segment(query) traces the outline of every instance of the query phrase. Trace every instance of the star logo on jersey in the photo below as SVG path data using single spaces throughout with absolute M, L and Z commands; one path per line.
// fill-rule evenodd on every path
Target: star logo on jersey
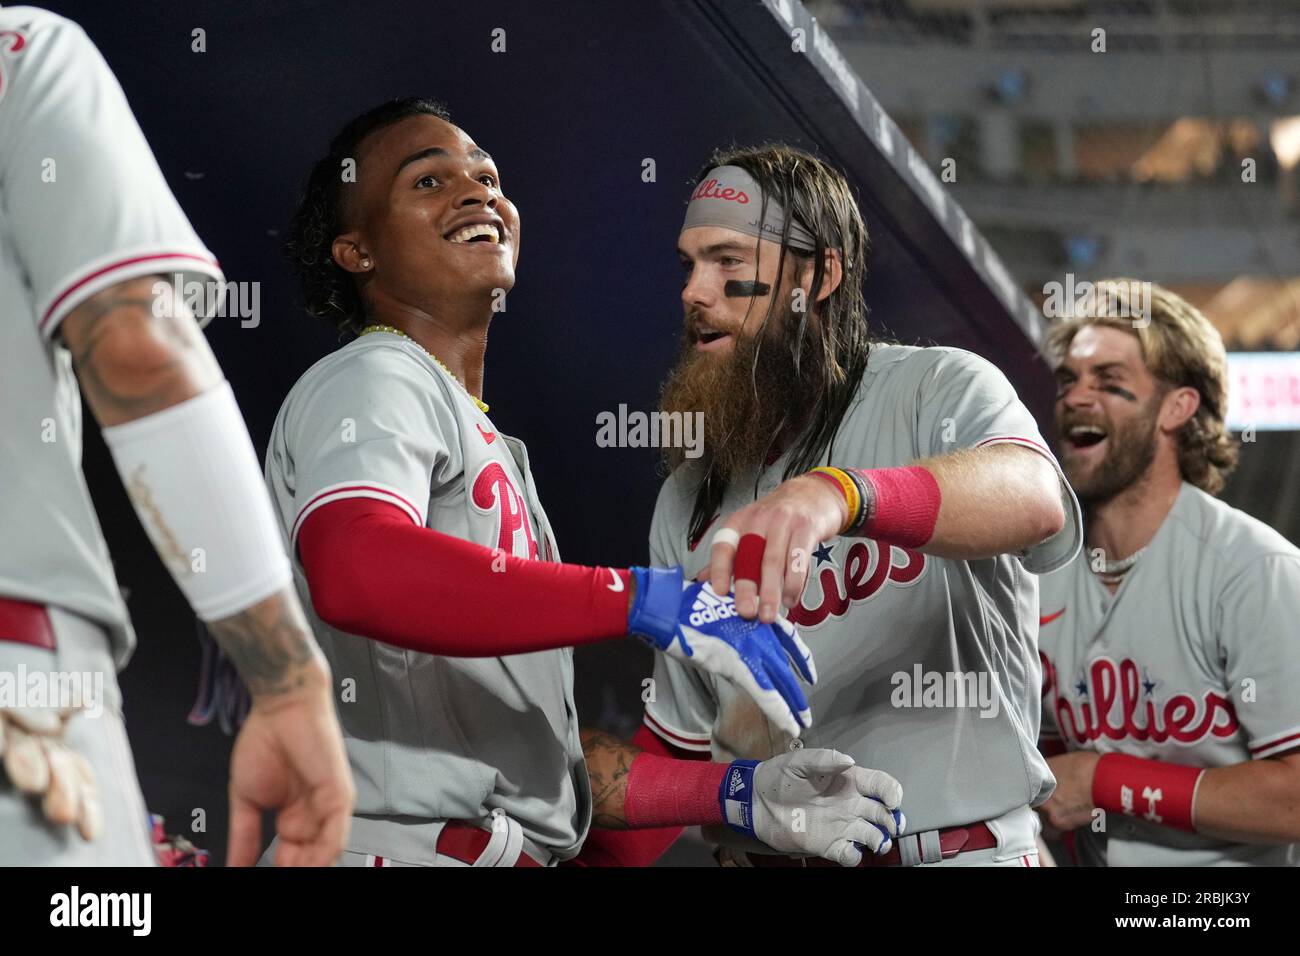
M 1180 690 L 1155 697 L 1154 688 L 1169 683 L 1151 679 L 1148 669 L 1132 658 L 1115 659 L 1101 656 L 1086 663 L 1072 687 L 1079 693 L 1074 698 L 1051 691 L 1045 698 L 1043 711 L 1051 713 L 1062 738 L 1078 746 L 1102 739 L 1112 741 L 1129 740 L 1162 744 L 1166 741 L 1181 745 L 1195 744 L 1210 739 L 1230 739 L 1238 734 L 1240 726 L 1231 697 L 1214 688 L 1206 687 L 1196 690 Z
M 824 563 L 833 563 L 830 546 L 824 543 L 819 543 L 819 545 L 812 553 L 817 560 L 817 567 L 819 567 Z
M 476 423 L 476 427 L 481 436 L 488 445 L 492 444 L 496 438 L 496 432 L 485 431 L 481 426 Z
M 880 543 L 869 538 L 853 541 L 838 565 L 829 546 L 823 544 L 812 554 L 829 562 L 829 566 L 809 568 L 809 580 L 799 604 L 787 613 L 787 620 L 801 628 L 813 628 L 830 619 L 846 616 L 856 604 L 872 599 L 890 584 L 903 588 L 919 580 L 928 564 L 924 554 Z

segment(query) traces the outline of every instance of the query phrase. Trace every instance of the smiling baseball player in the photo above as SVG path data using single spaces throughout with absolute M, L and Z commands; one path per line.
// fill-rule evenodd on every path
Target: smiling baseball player
M 128 659 L 136 641 L 82 473 L 80 384 L 148 536 L 187 599 L 238 668 L 254 700 L 232 755 L 229 862 L 252 863 L 261 844 L 261 811 L 279 806 L 280 863 L 327 864 L 344 842 L 353 790 L 330 697 L 330 675 L 299 607 L 257 462 L 233 396 L 189 309 L 172 290 L 171 273 L 197 282 L 222 280 L 220 269 L 178 207 L 112 73 L 82 30 L 66 19 L 29 7 L 0 8 L 0 476 L 0 523 L 6 546 L 0 556 L 0 861 L 6 864 L 147 865 L 154 863 L 146 814 L 131 758 L 115 673 Z M 23 675 L 89 679 L 97 697 L 86 713 L 67 713 L 70 702 L 6 700 Z M 202 572 L 193 563 L 197 548 L 205 553 Z
M 592 823 L 609 828 L 724 823 L 764 843 L 851 864 L 862 857 L 856 844 L 885 849 L 900 827 L 898 781 L 831 751 L 813 750 L 769 760 L 705 763 L 665 758 L 579 727 L 573 697 L 572 645 L 633 636 L 734 688 L 792 737 L 811 719 L 798 675 L 813 681 L 812 659 L 789 623 L 743 621 L 729 593 L 683 582 L 680 568 L 590 568 L 558 563 L 558 548 L 537 493 L 524 444 L 496 428 L 481 397 L 487 331 L 498 295 L 513 287 L 520 240 L 519 217 L 491 158 L 431 100 L 400 100 L 381 105 L 346 125 L 311 175 L 290 239 L 309 310 L 358 336 L 308 370 L 290 392 L 275 422 L 266 467 L 303 599 L 313 607 L 313 626 L 337 674 L 349 684 L 339 708 L 359 793 L 345 865 L 546 866 L 573 858 Z M 350 159 L 357 165 L 355 183 L 339 175 Z
M 866 263 L 866 231 L 843 176 L 813 156 L 779 145 L 718 153 L 697 179 L 677 245 L 684 272 L 685 348 L 663 391 L 664 411 L 704 412 L 706 454 L 694 463 L 678 455 L 656 505 L 650 537 L 651 563 L 677 564 L 735 593 L 740 614 L 774 620 L 784 605 L 821 663 L 823 677 L 810 699 L 819 723 L 796 742 L 724 685 L 666 659 L 656 660 L 655 693 L 645 706 L 645 724 L 667 752 L 727 758 L 769 756 L 804 743 L 835 748 L 897 777 L 907 791 L 908 832 L 887 855 L 865 862 L 1033 865 L 1037 859 L 1035 805 L 1048 797 L 1053 781 L 1038 751 L 1037 574 L 1058 567 L 1075 552 L 1080 538 L 1078 510 L 1029 413 L 998 369 L 967 351 L 869 343 L 861 285 Z M 722 833 L 722 861 L 742 865 L 802 865 L 802 859 L 755 852 Z M 601 837 L 600 848 L 616 860 L 642 862 L 659 848 Z
M 1300 865 L 1300 636 L 1300 551 L 1271 528 L 1215 499 L 1238 454 L 1226 429 L 1227 361 L 1219 333 L 1197 309 L 1168 290 L 1129 279 L 1097 282 L 1093 307 L 1053 328 L 1050 343 L 1059 364 L 1057 413 L 1063 465 L 1084 507 L 1087 543 L 1080 557 L 1042 582 L 1043 746 L 1059 785 L 1040 811 L 1052 835 L 1073 831 L 1079 862 L 1091 865 Z

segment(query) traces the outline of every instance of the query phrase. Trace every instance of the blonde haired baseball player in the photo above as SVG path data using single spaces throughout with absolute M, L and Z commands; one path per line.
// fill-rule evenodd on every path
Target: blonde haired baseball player
M 251 863 L 260 849 L 261 810 L 279 807 L 280 863 L 320 865 L 332 861 L 345 841 L 353 792 L 330 695 L 329 671 L 302 615 L 252 446 L 229 387 L 187 307 L 162 278 L 179 272 L 189 281 L 221 281 L 221 271 L 172 196 L 111 71 L 77 24 L 33 7 L 0 8 L 0 520 L 0 760 L 0 863 L 145 865 L 153 862 L 148 824 L 124 728 L 115 671 L 127 662 L 135 639 L 80 468 L 81 428 L 78 381 L 149 537 L 187 599 L 237 666 L 254 700 L 231 759 L 229 863 Z M 43 677 L 56 684 L 60 675 L 90 675 L 102 697 L 70 701 L 12 695 Z M 191 558 L 202 548 L 207 570 L 197 572 Z
M 1151 283 L 1115 278 L 1095 284 L 1095 294 L 1050 334 L 1059 387 L 1056 409 L 1062 462 L 1085 511 L 1086 545 L 1078 559 L 1042 581 L 1043 744 L 1059 786 L 1040 810 L 1050 836 L 1072 831 L 1080 863 L 1095 865 L 1297 865 L 1300 861 L 1300 682 L 1300 551 L 1271 528 L 1215 498 L 1237 457 L 1224 423 L 1228 395 L 1227 362 L 1220 335 L 1202 313 L 1177 295 Z

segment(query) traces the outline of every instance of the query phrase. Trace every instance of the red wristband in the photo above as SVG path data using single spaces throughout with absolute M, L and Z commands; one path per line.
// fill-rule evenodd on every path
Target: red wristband
M 679 760 L 642 752 L 633 760 L 628 776 L 627 791 L 624 804 L 624 815 L 629 827 L 642 828 L 720 824 L 724 822 L 718 792 L 729 765 L 695 760 Z
M 1095 767 L 1092 789 L 1093 805 L 1110 812 L 1139 817 L 1153 823 L 1195 833 L 1193 816 L 1196 788 L 1204 769 L 1113 753 L 1102 756 Z
M 867 481 L 875 494 L 871 514 L 862 529 L 860 535 L 905 548 L 915 549 L 925 545 L 933 535 L 941 503 L 940 489 L 932 473 L 921 465 L 881 469 L 860 469 L 856 472 Z

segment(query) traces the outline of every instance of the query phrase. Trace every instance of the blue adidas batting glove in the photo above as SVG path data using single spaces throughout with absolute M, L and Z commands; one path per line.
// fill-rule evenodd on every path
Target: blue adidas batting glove
M 798 677 L 811 684 L 817 680 L 813 657 L 793 626 L 781 617 L 770 624 L 739 617 L 732 596 L 718 596 L 707 583 L 692 582 L 683 588 L 683 569 L 631 568 L 637 586 L 628 624 L 628 631 L 661 652 L 728 679 L 746 690 L 773 724 L 794 737 L 811 724 L 811 713 Z

